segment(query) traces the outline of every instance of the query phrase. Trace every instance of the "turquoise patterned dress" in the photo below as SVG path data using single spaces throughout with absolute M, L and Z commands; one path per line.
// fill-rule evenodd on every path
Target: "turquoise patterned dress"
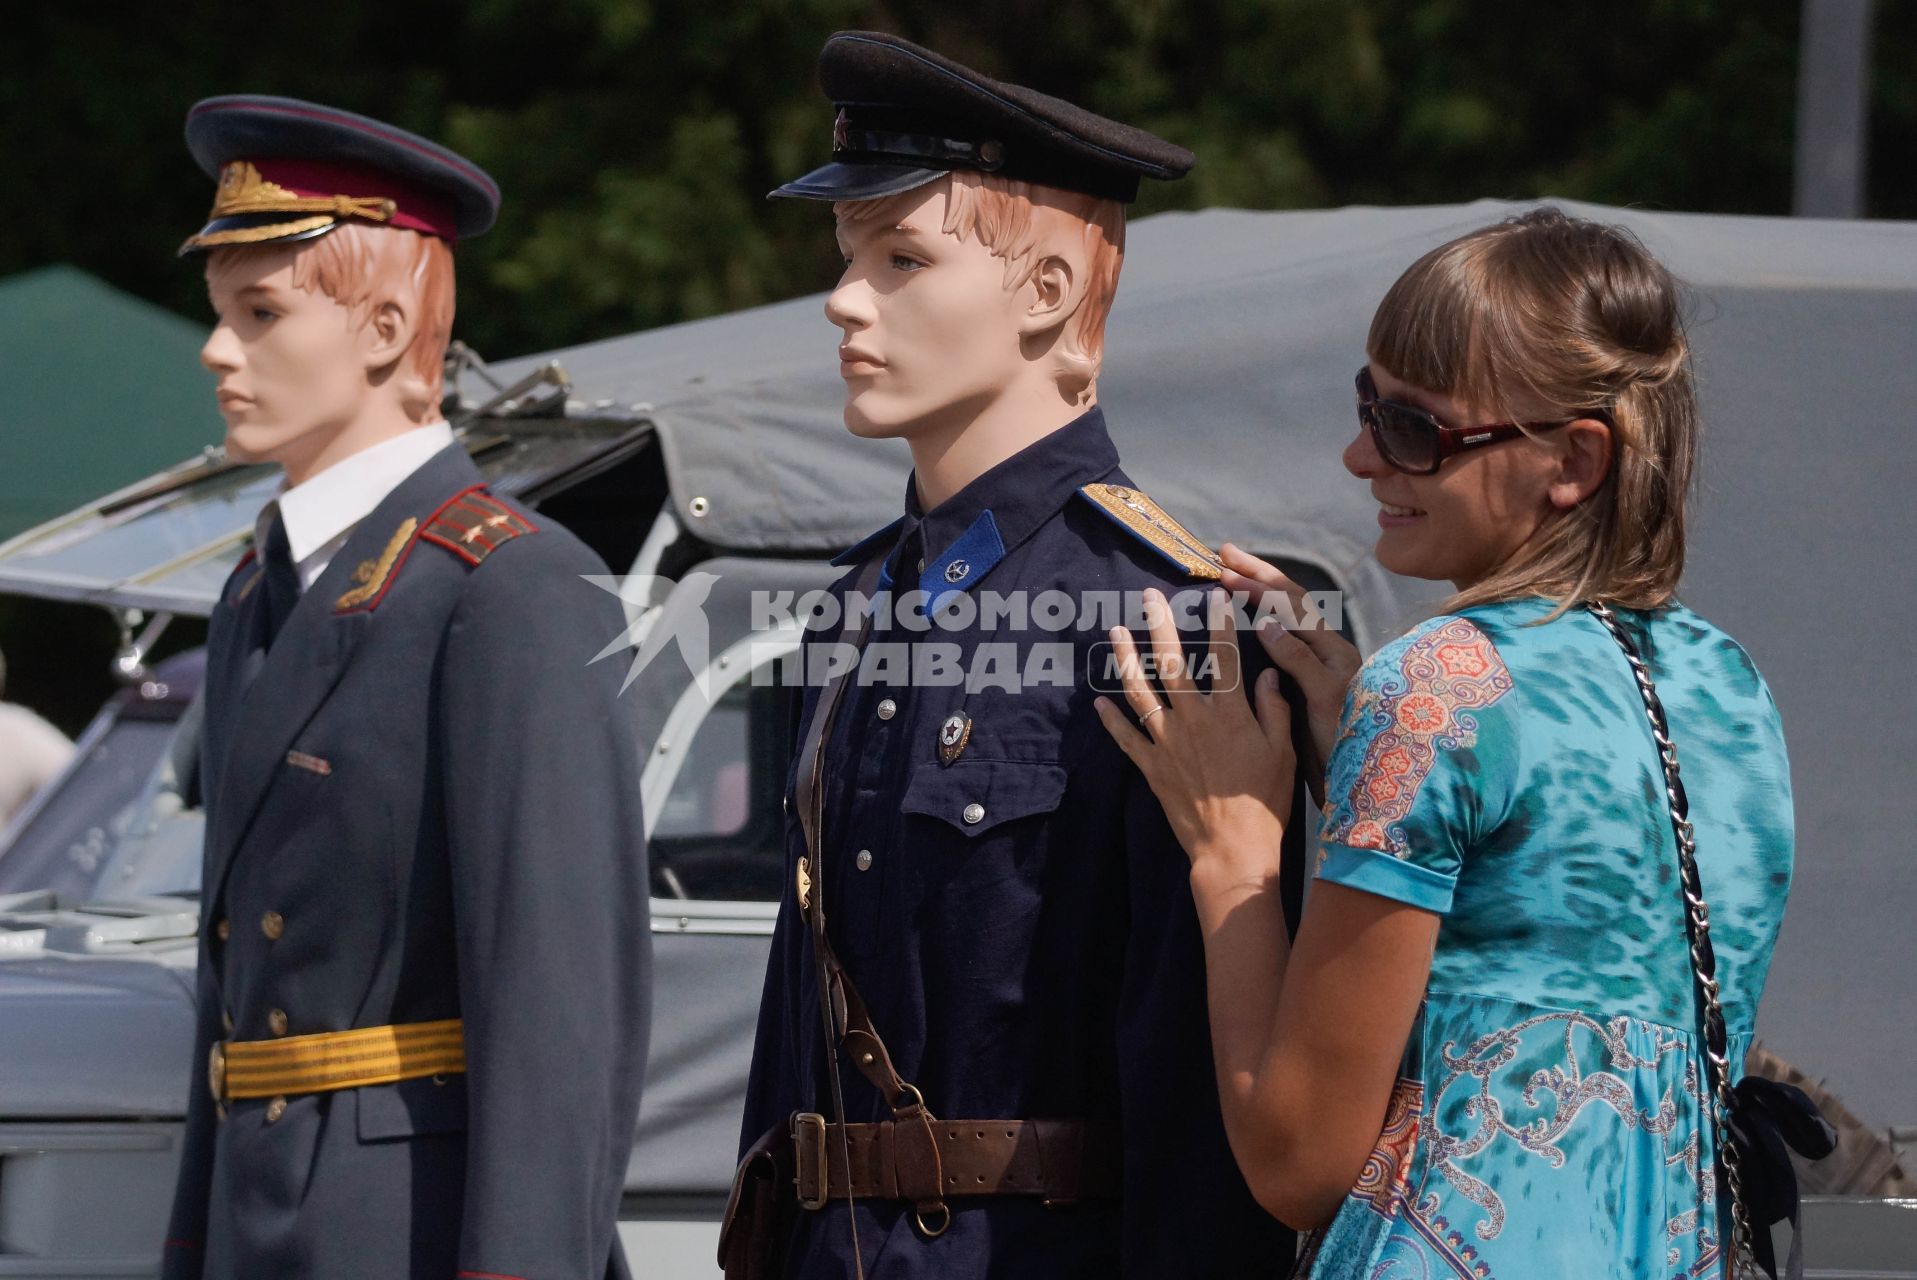
M 1621 648 L 1582 608 L 1536 626 L 1551 606 L 1525 599 L 1433 618 L 1375 653 L 1353 683 L 1330 768 L 1317 876 L 1442 915 L 1429 986 L 1373 1156 L 1332 1222 L 1310 1242 L 1300 1274 L 1358 1280 L 1509 1280 L 1715 1276 L 1720 1272 L 1719 1227 L 1675 847 L 1649 727 Z M 1794 835 L 1788 769 L 1778 711 L 1751 660 L 1730 637 L 1680 605 L 1651 613 L 1618 612 L 1644 652 L 1669 716 L 1690 803 L 1735 1064 L 1743 1060 L 1789 886 Z

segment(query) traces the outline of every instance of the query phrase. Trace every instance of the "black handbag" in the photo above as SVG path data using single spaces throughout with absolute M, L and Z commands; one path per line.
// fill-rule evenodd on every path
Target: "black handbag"
M 1793 1234 L 1784 1274 L 1791 1280 L 1802 1280 L 1803 1266 L 1798 1187 L 1789 1152 L 1814 1160 L 1831 1154 L 1837 1136 L 1808 1095 L 1794 1086 L 1751 1075 L 1731 1086 L 1727 1031 L 1719 1001 L 1715 957 L 1709 935 L 1709 914 L 1695 859 L 1695 839 L 1668 722 L 1643 658 L 1607 604 L 1589 601 L 1587 608 L 1623 648 L 1634 675 L 1661 759 L 1672 826 L 1676 836 L 1686 923 L 1705 1061 L 1707 1109 L 1716 1140 L 1719 1204 L 1728 1199 L 1731 1234 L 1718 1242 L 1727 1260 L 1726 1274 L 1736 1280 L 1760 1270 L 1772 1280 L 1780 1277 L 1770 1235 L 1773 1224 L 1789 1219 Z

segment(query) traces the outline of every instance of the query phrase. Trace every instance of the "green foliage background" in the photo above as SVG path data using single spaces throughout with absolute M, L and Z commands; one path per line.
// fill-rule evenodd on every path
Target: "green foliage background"
M 498 228 L 461 249 L 461 335 L 489 356 L 517 354 L 761 303 L 827 286 L 837 266 L 817 208 L 764 200 L 765 191 L 823 156 L 831 117 L 813 82 L 813 57 L 826 34 L 850 26 L 897 31 L 991 72 L 1082 102 L 1191 146 L 1201 161 L 1187 182 L 1149 185 L 1139 210 L 1223 205 L 1263 208 L 1553 195 L 1680 209 L 1787 214 L 1790 201 L 1799 0 L 1617 0 L 1549 5 L 1520 0 L 908 0 L 331 0 L 322 7 L 216 3 L 35 5 L 10 17 L 0 48 L 0 144 L 13 197 L 0 224 L 0 274 L 63 260 L 192 317 L 205 314 L 198 272 L 171 255 L 206 210 L 211 190 L 178 141 L 186 106 L 214 92 L 268 92 L 315 98 L 391 120 L 448 143 L 488 167 L 507 194 Z M 1917 116 L 1917 4 L 1880 0 L 1876 17 L 1871 214 L 1917 217 L 1917 181 L 1907 160 Z

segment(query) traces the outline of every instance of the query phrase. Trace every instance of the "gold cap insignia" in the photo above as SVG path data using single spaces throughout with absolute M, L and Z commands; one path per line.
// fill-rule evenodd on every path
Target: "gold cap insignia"
M 354 216 L 381 222 L 389 220 L 397 210 L 395 202 L 387 197 L 357 197 L 345 195 L 302 196 L 264 178 L 252 162 L 234 160 L 223 167 L 211 215 L 215 218 L 262 213 L 309 212 L 327 213 L 337 217 Z
M 303 196 L 263 177 L 253 162 L 235 160 L 223 166 L 208 222 L 231 217 L 264 214 L 303 214 L 308 215 L 260 224 L 203 230 L 186 240 L 181 252 L 231 245 L 257 243 L 296 236 L 330 227 L 345 217 L 357 217 L 380 223 L 389 221 L 398 210 L 394 201 L 386 197 L 358 197 L 346 195 Z

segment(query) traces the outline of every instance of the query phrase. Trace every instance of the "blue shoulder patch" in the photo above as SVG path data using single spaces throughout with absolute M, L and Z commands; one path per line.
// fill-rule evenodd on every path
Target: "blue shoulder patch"
M 1003 559 L 1006 552 L 992 512 L 987 508 L 937 560 L 928 559 L 919 577 L 918 588 L 927 595 L 927 612 L 934 612 L 947 596 L 964 591 Z

